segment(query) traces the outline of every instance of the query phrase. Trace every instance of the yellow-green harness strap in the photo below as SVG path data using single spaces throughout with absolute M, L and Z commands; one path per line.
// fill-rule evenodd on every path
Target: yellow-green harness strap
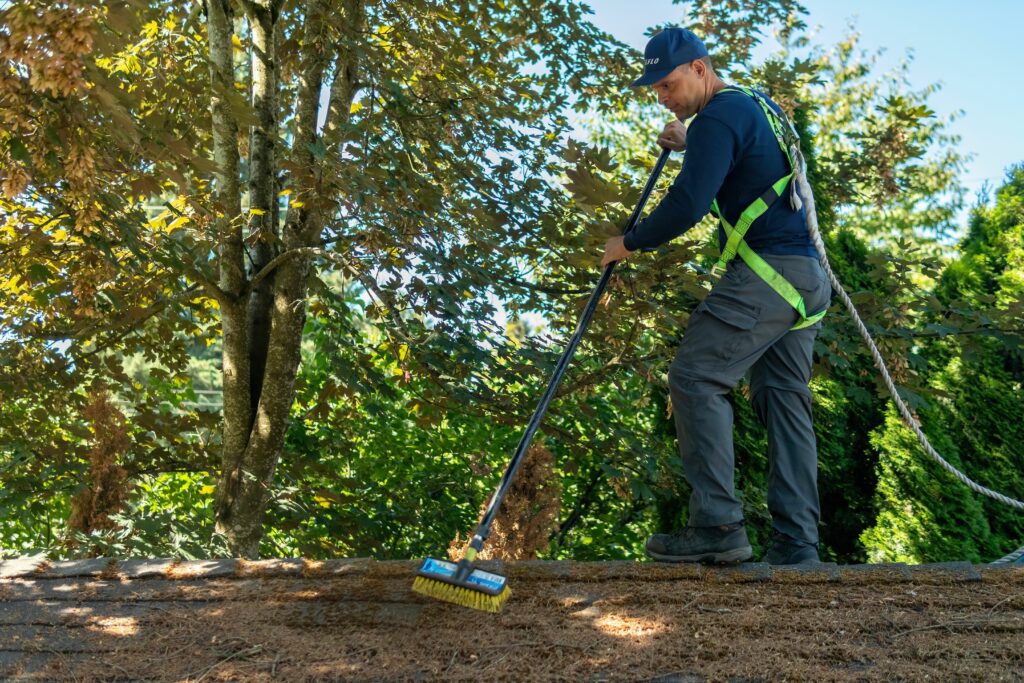
M 769 209 L 773 202 L 781 196 L 792 177 L 792 172 L 778 181 L 743 211 L 735 227 L 729 226 L 720 212 L 717 205 L 717 200 L 713 201 L 712 210 L 727 228 L 727 240 L 718 261 L 714 266 L 714 270 L 724 270 L 728 262 L 735 257 L 745 234 L 753 222 Z
M 784 193 L 794 175 L 792 171 L 777 181 L 743 211 L 735 226 L 729 224 L 720 211 L 716 199 L 712 203 L 712 210 L 721 221 L 726 237 L 726 242 L 719 259 L 712 269 L 712 276 L 724 270 L 729 262 L 738 254 L 749 267 L 796 310 L 801 319 L 790 329 L 799 329 L 812 325 L 824 317 L 828 308 L 808 317 L 803 299 L 798 291 L 769 264 L 752 250 L 743 239 L 753 222 L 767 211 L 770 206 Z M 785 143 L 782 127 L 783 123 L 776 112 L 772 110 L 765 100 L 749 89 L 737 86 L 731 86 L 725 89 L 742 92 L 757 101 L 765 114 L 778 142 L 790 165 L 791 170 L 795 168 L 789 151 Z
M 828 308 L 808 317 L 803 298 L 798 291 L 773 268 L 750 248 L 745 242 L 741 242 L 739 249 L 739 255 L 755 273 L 759 275 L 767 284 L 796 310 L 800 317 L 799 321 L 790 329 L 794 330 L 804 328 L 817 322 L 825 316 Z

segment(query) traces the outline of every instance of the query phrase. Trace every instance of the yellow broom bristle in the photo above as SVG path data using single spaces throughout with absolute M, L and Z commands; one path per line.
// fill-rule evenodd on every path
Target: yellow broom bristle
M 424 577 L 419 575 L 415 579 L 412 587 L 413 591 L 429 597 L 466 607 L 494 613 L 498 613 L 511 594 L 510 589 L 506 586 L 501 593 L 495 596 Z

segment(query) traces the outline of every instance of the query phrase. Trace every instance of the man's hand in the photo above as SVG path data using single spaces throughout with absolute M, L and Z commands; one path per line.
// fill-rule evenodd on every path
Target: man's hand
M 623 236 L 617 236 L 608 239 L 605 246 L 605 251 L 601 263 L 601 267 L 604 268 L 610 263 L 614 261 L 621 261 L 635 253 L 625 248 Z
M 686 146 L 686 128 L 679 120 L 674 120 L 666 125 L 662 132 L 658 137 L 657 142 L 661 147 L 675 151 L 683 151 Z

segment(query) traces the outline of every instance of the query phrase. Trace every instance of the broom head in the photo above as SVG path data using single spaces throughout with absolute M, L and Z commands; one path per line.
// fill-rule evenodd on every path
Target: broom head
M 427 558 L 421 566 L 413 583 L 413 591 L 432 598 L 475 609 L 497 613 L 511 594 L 506 577 L 474 568 L 463 581 L 457 579 L 458 563 L 431 558 Z

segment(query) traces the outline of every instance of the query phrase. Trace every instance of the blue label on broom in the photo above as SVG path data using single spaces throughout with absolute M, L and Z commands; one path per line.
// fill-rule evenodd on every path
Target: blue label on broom
M 469 576 L 467 580 L 468 582 L 477 584 L 493 590 L 499 590 L 503 588 L 505 584 L 505 577 L 476 569 Z
M 428 557 L 421 568 L 421 572 L 430 572 L 441 576 L 454 577 L 457 565 L 453 563 L 438 561 Z
M 499 591 L 503 589 L 506 581 L 505 577 L 478 569 L 474 569 L 466 579 L 467 583 L 475 584 L 492 590 Z M 455 576 L 458 564 L 427 558 L 422 566 L 420 571 L 450 578 Z

